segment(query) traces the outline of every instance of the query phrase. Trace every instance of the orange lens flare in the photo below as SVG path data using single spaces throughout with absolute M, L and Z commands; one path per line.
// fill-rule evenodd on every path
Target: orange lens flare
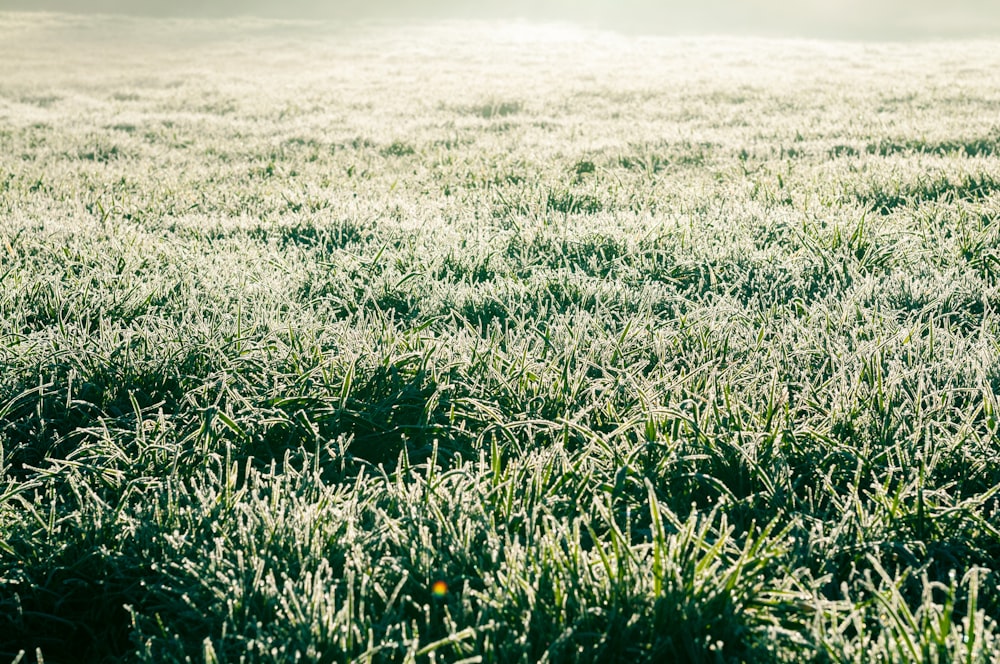
M 446 582 L 439 580 L 433 583 L 431 590 L 434 597 L 438 598 L 442 598 L 446 596 L 448 588 Z

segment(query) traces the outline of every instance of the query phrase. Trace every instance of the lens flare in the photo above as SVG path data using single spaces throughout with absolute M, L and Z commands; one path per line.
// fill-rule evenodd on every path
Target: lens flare
M 431 590 L 434 597 L 440 599 L 445 597 L 447 593 L 448 589 L 447 585 L 443 580 L 438 580 L 433 583 Z

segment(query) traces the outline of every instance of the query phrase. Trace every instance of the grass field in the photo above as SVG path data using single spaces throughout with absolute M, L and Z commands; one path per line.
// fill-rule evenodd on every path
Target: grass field
M 187 22 L 0 13 L 0 662 L 307 662 L 997 662 L 1000 610 L 1000 41 L 876 44 L 713 38 L 626 37 L 565 27 L 470 23 L 361 27 L 254 21 Z

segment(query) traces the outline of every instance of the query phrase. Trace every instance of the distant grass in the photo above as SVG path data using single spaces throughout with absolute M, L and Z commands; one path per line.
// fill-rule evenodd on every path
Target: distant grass
M 585 39 L 573 32 L 513 45 L 480 25 L 362 30 L 348 37 L 310 29 L 292 45 L 279 25 L 255 24 L 252 50 L 229 23 L 188 24 L 189 52 L 168 48 L 181 27 L 120 19 L 148 41 L 107 40 L 101 68 L 73 63 L 77 45 L 115 31 L 116 20 L 0 15 L 0 57 L 19 63 L 0 93 L 0 360 L 0 661 L 961 662 L 994 662 L 998 642 L 1000 309 L 1000 169 L 992 124 L 974 95 L 952 96 L 946 54 L 976 70 L 975 91 L 992 96 L 1000 53 L 988 43 L 869 46 L 772 42 Z M 23 22 L 39 21 L 29 47 L 17 34 Z M 835 55 L 867 64 L 851 69 L 828 65 Z M 280 67 L 254 53 L 284 53 Z

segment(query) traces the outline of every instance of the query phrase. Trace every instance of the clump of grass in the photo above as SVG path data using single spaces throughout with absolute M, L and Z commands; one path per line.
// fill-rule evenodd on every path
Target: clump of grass
M 474 105 L 468 108 L 467 112 L 485 119 L 489 119 L 500 118 L 519 114 L 524 110 L 524 106 L 522 102 L 517 100 L 506 100 L 494 99 L 478 105 Z
M 382 153 L 387 156 L 398 157 L 402 157 L 411 155 L 415 153 L 414 147 L 404 142 L 399 141 L 395 141 L 383 148 Z
M 904 138 L 899 140 L 883 139 L 877 143 L 871 143 L 866 146 L 866 152 L 884 157 L 899 154 L 908 154 L 912 153 L 945 156 L 979 157 L 996 155 L 998 147 L 998 139 L 996 135 L 975 138 L 932 141 L 922 139 Z
M 944 174 L 936 177 L 920 176 L 913 182 L 899 181 L 887 183 L 875 183 L 867 189 L 856 194 L 857 201 L 881 214 L 888 214 L 902 207 L 917 207 L 923 204 L 941 201 L 953 202 L 964 201 L 979 201 L 990 197 L 1000 188 L 995 178 L 986 173 L 960 175 L 957 179 Z

